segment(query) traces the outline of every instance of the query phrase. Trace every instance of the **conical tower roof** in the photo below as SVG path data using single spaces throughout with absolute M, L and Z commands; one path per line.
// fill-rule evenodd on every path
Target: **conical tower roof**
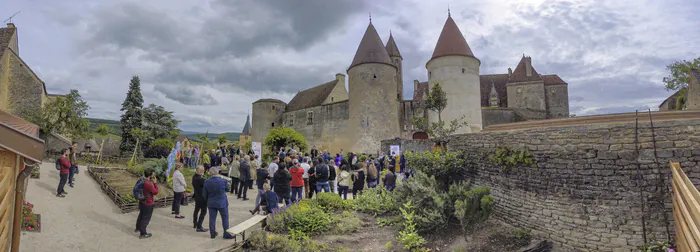
M 251 135 L 251 130 L 250 115 L 248 115 L 247 118 L 245 125 L 242 132 L 242 135 Z
M 400 57 L 402 60 L 402 57 L 397 46 L 392 34 L 390 32 L 390 36 L 386 45 L 386 49 L 390 57 Z
M 439 57 L 446 56 L 455 55 L 472 57 L 476 58 L 472 52 L 464 37 L 456 24 L 452 18 L 448 14 L 448 18 L 445 23 L 433 53 L 431 60 Z
M 361 64 L 368 63 L 383 63 L 391 65 L 390 57 L 374 26 L 370 23 L 368 26 L 360 43 L 351 65 L 348 69 Z

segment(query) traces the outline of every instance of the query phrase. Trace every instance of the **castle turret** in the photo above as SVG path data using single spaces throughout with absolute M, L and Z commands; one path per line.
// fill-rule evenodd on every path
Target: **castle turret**
M 400 136 L 399 119 L 399 101 L 396 97 L 398 86 L 398 71 L 374 27 L 370 22 L 359 45 L 353 60 L 347 71 L 348 75 L 349 99 L 349 110 L 348 133 L 354 135 L 350 149 L 351 151 L 373 153 L 380 149 L 380 141 Z
M 480 60 L 475 57 L 461 32 L 449 14 L 436 45 L 431 59 L 427 62 L 426 67 L 428 71 L 429 84 L 431 88 L 435 83 L 439 83 L 443 90 L 446 92 L 448 101 L 447 106 L 443 111 L 441 116 L 442 120 L 448 122 L 454 119 L 459 119 L 463 116 L 469 127 L 462 127 L 455 133 L 466 133 L 477 132 L 482 129 L 481 100 L 480 81 L 479 74 Z M 439 117 L 432 112 L 429 116 L 429 121 L 437 121 Z
M 260 99 L 252 103 L 253 110 L 252 111 L 252 121 L 255 126 L 251 128 L 252 138 L 252 142 L 264 142 L 265 139 L 271 128 L 281 126 L 282 119 L 281 115 L 284 113 L 287 104 L 277 99 Z
M 403 92 L 402 69 L 402 57 L 394 39 L 392 34 L 390 32 L 390 36 L 386 45 L 386 50 L 390 57 L 392 64 L 396 67 L 398 71 L 397 80 L 398 88 L 397 92 L 399 101 L 403 99 Z
M 239 137 L 239 143 L 240 147 L 245 147 L 246 143 L 248 142 L 252 142 L 252 136 L 250 119 L 250 115 L 248 115 L 247 118 L 246 122 L 242 131 Z

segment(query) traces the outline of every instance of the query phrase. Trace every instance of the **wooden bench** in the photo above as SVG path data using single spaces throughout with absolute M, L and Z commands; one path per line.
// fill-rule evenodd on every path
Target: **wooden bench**
M 227 232 L 235 237 L 236 237 L 236 235 L 240 234 L 242 235 L 242 239 L 245 240 L 245 231 L 248 229 L 265 220 L 268 217 L 265 215 L 254 215 L 254 216 L 247 220 L 225 231 Z

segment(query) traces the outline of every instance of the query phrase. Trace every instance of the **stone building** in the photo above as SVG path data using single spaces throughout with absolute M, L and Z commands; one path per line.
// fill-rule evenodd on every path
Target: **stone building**
M 368 25 L 352 61 L 347 70 L 348 91 L 345 87 L 345 75 L 338 73 L 336 79 L 300 92 L 288 103 L 275 99 L 261 99 L 253 102 L 252 141 L 263 142 L 271 127 L 290 127 L 306 137 L 309 144 L 336 152 L 341 150 L 373 153 L 379 150 L 381 140 L 397 138 L 427 139 L 428 135 L 415 127 L 412 123 L 413 116 L 425 117 L 430 121 L 437 121 L 437 115 L 425 109 L 425 99 L 434 83 L 439 83 L 448 96 L 448 106 L 440 116 L 447 121 L 464 117 L 468 125 L 457 133 L 469 133 L 478 132 L 489 125 L 521 121 L 565 117 L 569 117 L 568 84 L 556 75 L 540 75 L 534 68 L 530 57 L 523 56 L 514 70 L 508 69 L 508 73 L 481 75 L 480 70 L 481 61 L 476 57 L 453 19 L 448 15 L 431 57 L 426 64 L 429 80 L 422 82 L 414 79 L 414 93 L 412 99 L 406 100 L 402 98 L 403 88 L 402 56 L 395 40 L 391 34 L 386 44 L 383 43 L 372 23 Z
M 45 83 L 33 72 L 29 66 L 19 55 L 18 30 L 13 23 L 8 23 L 6 28 L 0 28 L 0 109 L 21 117 L 26 119 L 30 113 L 39 109 L 52 98 L 58 95 L 47 94 Z
M 677 91 L 664 100 L 658 107 L 660 111 L 667 111 L 680 110 L 677 106 L 677 100 L 682 97 L 683 94 L 685 97 L 685 109 L 690 110 L 695 110 L 700 109 L 700 70 L 692 68 L 690 70 L 689 79 L 688 83 L 687 88 L 682 88 Z
M 239 148 L 243 148 L 245 147 L 247 142 L 251 142 L 252 138 L 251 127 L 250 118 L 250 114 L 249 116 L 248 114 L 247 119 L 242 132 L 239 137 Z

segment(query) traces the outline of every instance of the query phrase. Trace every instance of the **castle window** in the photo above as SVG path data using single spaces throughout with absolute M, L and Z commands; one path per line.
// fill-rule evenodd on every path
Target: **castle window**
M 331 102 L 335 101 L 334 100 L 334 97 L 331 97 Z
M 275 127 L 275 123 L 273 123 L 275 122 L 271 123 L 271 127 Z
M 377 78 L 376 74 L 374 74 L 373 77 L 375 80 Z
M 429 72 L 429 78 L 433 77 L 432 76 L 432 72 Z
M 466 68 L 462 68 L 462 73 L 464 74 L 466 70 L 464 69 Z
M 313 124 L 313 113 L 314 112 L 310 111 L 308 112 L 307 113 L 307 125 L 309 125 Z
M 273 112 L 274 110 L 275 112 L 276 108 L 273 104 L 272 109 Z

